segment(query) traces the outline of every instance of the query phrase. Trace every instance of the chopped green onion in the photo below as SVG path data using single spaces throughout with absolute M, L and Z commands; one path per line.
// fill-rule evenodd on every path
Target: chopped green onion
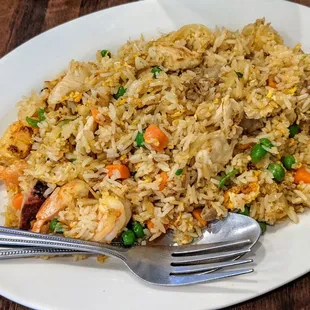
M 243 78 L 243 74 L 240 72 L 235 71 L 235 72 L 239 79 L 242 78 Z
M 57 218 L 54 218 L 50 223 L 50 231 L 56 233 L 63 233 L 64 231 L 63 227 L 59 222 Z
M 273 145 L 269 139 L 267 138 L 262 138 L 261 140 L 260 138 L 260 143 L 261 145 L 266 147 L 269 148 L 273 147 Z
M 153 77 L 156 78 L 157 78 L 159 74 L 159 73 L 163 70 L 158 67 L 156 66 L 152 68 L 151 72 L 153 73 Z
M 26 116 L 26 120 L 29 125 L 33 127 L 38 127 L 38 123 L 41 121 L 38 120 L 27 117 Z
M 111 58 L 111 54 L 110 51 L 106 50 L 101 50 L 101 55 L 102 57 L 109 56 L 107 57 Z
M 45 113 L 44 109 L 41 109 L 41 107 L 38 111 L 38 117 L 40 122 L 44 121 L 46 119 L 45 114 Z
M 143 147 L 144 145 L 144 134 L 143 132 L 139 132 L 136 137 L 135 141 L 136 141 L 138 147 Z
M 45 114 L 45 110 L 40 108 L 37 113 L 38 113 L 38 119 L 34 119 L 32 118 L 26 117 L 26 120 L 29 125 L 33 127 L 38 127 L 38 123 L 40 123 L 40 122 L 45 120 L 46 119 Z
M 266 232 L 267 228 L 267 226 L 265 222 L 258 221 L 259 224 L 261 229 L 262 234 L 264 234 Z
M 250 207 L 247 205 L 244 206 L 244 211 L 240 211 L 239 209 L 238 213 L 243 215 L 248 216 L 250 215 Z
M 127 89 L 122 86 L 120 87 L 119 88 L 116 94 L 115 94 L 112 96 L 116 99 L 119 99 L 121 97 L 125 94 Z
M 235 169 L 234 169 L 231 171 L 226 175 L 222 177 L 218 186 L 218 188 L 220 188 L 221 189 L 224 185 L 225 187 L 225 185 L 229 179 L 238 173 L 239 171 Z
M 183 169 L 178 169 L 175 173 L 176 176 L 180 176 L 183 172 Z

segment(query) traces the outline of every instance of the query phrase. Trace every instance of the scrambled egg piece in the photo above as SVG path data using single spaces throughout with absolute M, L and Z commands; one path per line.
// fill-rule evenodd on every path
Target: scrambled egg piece
M 240 205 L 235 205 L 234 200 L 239 200 L 238 197 L 245 204 L 249 203 L 256 199 L 259 193 L 259 189 L 260 189 L 258 182 L 252 182 L 242 186 L 234 186 L 224 193 L 224 205 L 225 205 L 227 209 L 236 209 L 240 207 Z

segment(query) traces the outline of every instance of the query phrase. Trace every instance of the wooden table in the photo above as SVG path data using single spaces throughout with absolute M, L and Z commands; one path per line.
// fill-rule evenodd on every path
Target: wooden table
M 125 3 L 133 2 L 136 0 L 0 0 L 0 58 L 16 47 L 40 33 L 65 22 L 75 18 L 95 11 Z M 303 310 L 310 309 L 310 273 L 276 290 L 255 299 L 230 308 L 234 310 L 242 310 L 246 309 L 259 310 L 265 309 L 272 310 Z M 13 310 L 25 310 L 26 308 L 0 296 L 0 309 Z M 293 1 L 304 5 L 310 6 L 310 0 L 295 0 Z M 0 281 L 5 281 L 5 279 L 1 279 Z

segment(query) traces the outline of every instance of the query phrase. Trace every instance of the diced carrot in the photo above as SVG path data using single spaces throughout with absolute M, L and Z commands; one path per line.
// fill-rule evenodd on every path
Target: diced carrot
M 152 228 L 153 230 L 154 226 L 154 222 L 153 224 L 152 220 L 148 220 L 146 223 L 148 229 L 151 231 Z
M 193 212 L 193 216 L 197 219 L 202 226 L 206 226 L 207 225 L 207 221 L 206 221 L 201 217 L 202 209 L 195 209 Z
M 166 186 L 168 180 L 168 176 L 166 172 L 164 172 L 164 171 L 160 173 L 161 181 L 159 185 L 159 189 L 160 191 L 164 190 L 164 189 Z
M 274 75 L 270 75 L 268 78 L 268 86 L 273 88 L 277 88 L 277 84 L 275 80 L 275 76 Z
M 238 144 L 238 148 L 241 150 L 245 150 L 251 148 L 253 145 L 253 143 L 241 144 L 242 143 Z
M 113 175 L 115 171 L 118 171 L 120 175 L 119 179 L 125 179 L 130 177 L 130 172 L 127 166 L 120 164 L 117 164 L 113 165 L 107 165 L 106 167 L 108 170 L 107 174 L 110 178 Z
M 302 166 L 301 168 L 297 169 L 294 175 L 294 182 L 297 183 L 303 182 L 306 183 L 310 183 L 310 172 L 306 167 Z
M 14 208 L 18 210 L 21 209 L 23 203 L 24 195 L 22 193 L 18 193 L 14 195 L 12 200 L 12 204 L 14 207 Z
M 91 111 L 92 115 L 95 121 L 95 122 L 99 123 L 100 121 L 99 116 L 98 118 L 99 110 L 97 108 L 93 107 L 92 106 Z
M 149 143 L 156 151 L 161 152 L 165 149 L 164 148 L 168 145 L 168 138 L 164 132 L 161 129 L 154 125 L 151 125 L 145 130 L 144 137 L 145 142 Z

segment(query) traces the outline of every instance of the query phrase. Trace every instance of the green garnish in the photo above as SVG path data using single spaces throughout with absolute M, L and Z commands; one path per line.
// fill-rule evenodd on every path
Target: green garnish
M 162 70 L 163 69 L 161 69 L 157 66 L 156 66 L 152 68 L 151 72 L 153 73 L 153 77 L 156 78 L 157 78 L 159 74 Z
M 143 132 L 139 132 L 136 137 L 135 141 L 136 141 L 138 147 L 143 147 L 144 145 L 144 134 Z
M 235 72 L 239 79 L 243 78 L 243 74 L 240 72 L 235 71 Z
M 44 121 L 46 119 L 45 114 L 45 113 L 44 109 L 41 109 L 41 107 L 38 111 L 38 117 L 40 122 Z
M 41 109 L 41 108 L 37 111 L 38 115 L 38 119 L 34 119 L 32 118 L 26 117 L 26 120 L 29 125 L 33 127 L 38 127 L 38 123 L 39 123 L 45 120 L 46 119 L 45 114 L 45 113 L 44 109 Z
M 50 231 L 54 233 L 63 233 L 64 231 L 63 227 L 59 222 L 57 218 L 54 218 L 50 223 Z
M 136 240 L 136 239 L 135 235 L 133 231 L 128 229 L 128 230 L 122 233 L 122 240 L 124 245 L 126 246 L 130 246 L 134 244 Z
M 283 180 L 285 176 L 285 171 L 283 167 L 279 164 L 273 163 L 268 166 L 268 169 L 272 174 L 275 181 L 279 182 L 283 181 Z
M 139 222 L 135 222 L 134 224 L 133 222 L 132 229 L 137 238 L 143 238 L 144 236 L 144 232 L 143 227 Z
M 106 50 L 101 50 L 101 52 L 100 52 L 102 57 L 109 56 L 107 57 L 111 58 L 111 54 L 110 51 Z
M 231 171 L 226 175 L 225 175 L 222 177 L 218 186 L 219 189 L 220 187 L 220 189 L 228 182 L 230 178 L 237 174 L 239 171 L 235 169 L 234 169 Z
M 175 173 L 176 176 L 180 176 L 183 172 L 183 169 L 178 169 Z
M 300 126 L 298 124 L 294 124 L 290 126 L 289 127 L 289 137 L 292 138 L 301 131 Z
M 239 210 L 238 213 L 243 215 L 248 216 L 250 215 L 250 207 L 247 205 L 244 206 L 244 211 Z
M 292 168 L 293 164 L 297 163 L 296 162 L 295 158 L 293 157 L 295 156 L 289 155 L 286 156 L 282 158 L 282 162 L 285 168 L 289 170 Z
M 120 86 L 116 94 L 113 95 L 113 96 L 116 100 L 123 96 L 126 92 L 127 89 L 122 86 Z
M 38 127 L 38 124 L 40 121 L 36 119 L 31 119 L 33 118 L 26 117 L 26 120 L 29 125 L 33 127 Z
M 262 234 L 264 234 L 266 232 L 267 228 L 267 224 L 265 222 L 259 221 L 257 222 L 259 223 L 261 230 Z
M 267 138 L 262 138 L 261 140 L 260 138 L 260 143 L 261 145 L 266 147 L 269 148 L 273 147 L 273 145 L 269 139 Z

